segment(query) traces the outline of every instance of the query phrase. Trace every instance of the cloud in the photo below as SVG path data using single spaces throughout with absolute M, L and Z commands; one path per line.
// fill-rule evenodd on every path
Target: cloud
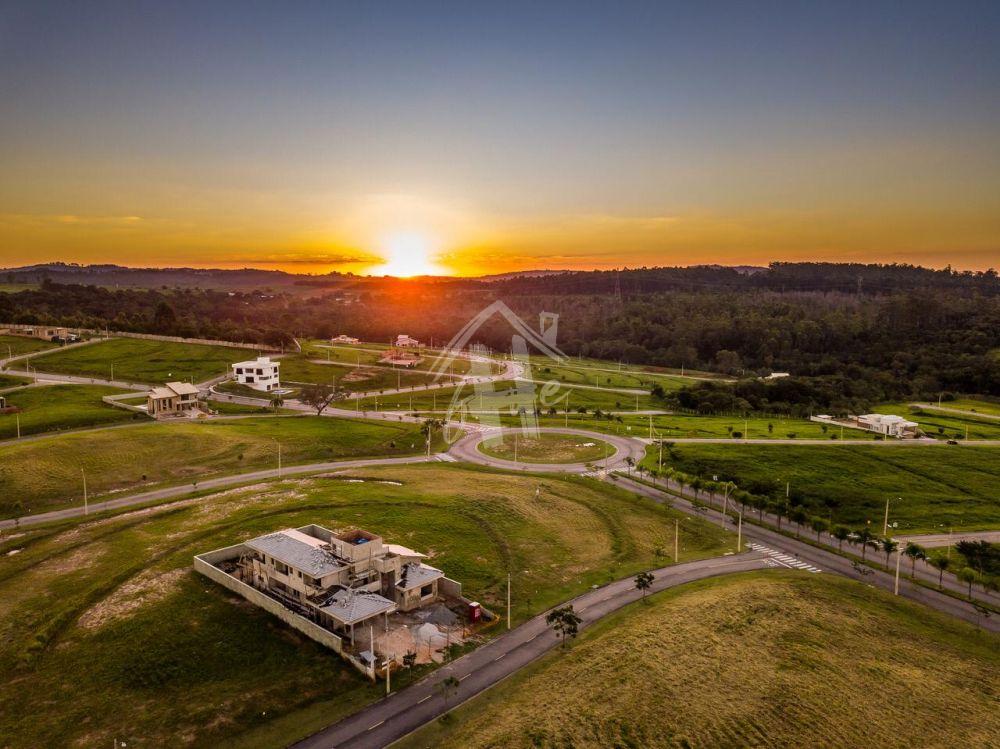
M 87 215 L 65 214 L 54 215 L 40 214 L 0 214 L 0 223 L 14 226 L 38 228 L 49 228 L 63 226 L 126 227 L 138 225 L 144 221 L 143 217 L 131 215 L 124 216 L 106 215 Z

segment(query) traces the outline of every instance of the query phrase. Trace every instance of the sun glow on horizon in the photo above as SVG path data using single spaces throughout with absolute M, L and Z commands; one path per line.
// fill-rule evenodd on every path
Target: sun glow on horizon
M 398 232 L 390 235 L 383 241 L 380 253 L 385 263 L 372 267 L 368 275 L 389 275 L 403 278 L 424 275 L 448 275 L 449 271 L 435 261 L 436 253 L 432 247 L 431 241 L 427 236 L 417 232 Z

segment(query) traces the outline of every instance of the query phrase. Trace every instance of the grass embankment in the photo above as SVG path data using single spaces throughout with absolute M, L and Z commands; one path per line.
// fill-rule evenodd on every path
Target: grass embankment
M 90 501 L 99 501 L 111 493 L 129 493 L 211 477 L 277 467 L 277 444 L 280 440 L 283 465 L 288 465 L 366 456 L 386 456 L 422 453 L 426 445 L 416 424 L 333 419 L 328 417 L 298 416 L 294 417 L 268 417 L 188 423 L 148 423 L 125 429 L 56 435 L 5 447 L 0 454 L 0 516 L 9 517 L 82 504 L 81 468 L 86 472 Z
M 800 496 L 809 513 L 857 528 L 870 520 L 880 528 L 886 500 L 890 499 L 890 523 L 898 522 L 897 532 L 938 532 L 949 529 L 1000 529 L 1000 499 L 995 491 L 1000 482 L 1000 448 L 988 447 L 933 445 L 832 445 L 828 446 L 750 445 L 678 445 L 664 452 L 664 465 L 707 480 L 717 474 L 722 481 L 731 480 L 746 491 L 784 497 L 786 481 L 794 495 Z M 657 468 L 658 451 L 655 446 L 649 449 L 643 464 L 649 468 Z
M 871 588 L 832 576 L 763 572 L 703 581 L 654 595 L 647 605 L 635 604 L 587 629 L 569 652 L 556 652 L 453 711 L 450 721 L 436 722 L 401 742 L 401 749 L 424 747 L 627 747 L 750 746 L 871 747 L 887 743 L 926 746 L 994 746 L 1000 733 L 1000 711 L 996 710 L 996 672 L 1000 665 L 998 640 L 959 622 Z
M 514 620 L 518 622 L 595 584 L 670 562 L 656 548 L 671 545 L 676 512 L 611 486 L 578 478 L 523 476 L 437 464 L 363 470 L 364 484 L 319 477 L 262 484 L 161 508 L 31 533 L 9 540 L 0 551 L 0 733 L 11 749 L 44 746 L 110 746 L 114 737 L 133 746 L 283 746 L 383 696 L 383 684 L 374 687 L 334 655 L 295 634 L 270 616 L 191 571 L 191 555 L 277 529 L 315 522 L 335 530 L 362 527 L 431 555 L 429 562 L 463 583 L 464 593 L 498 610 L 505 595 L 507 570 L 513 570 Z M 682 560 L 716 555 L 735 542 L 715 527 L 693 519 L 681 519 Z M 393 676 L 394 686 L 403 687 L 409 675 Z M 81 688 L 78 675 L 86 674 L 89 687 Z M 23 548 L 17 556 L 5 555 L 10 548 Z
M 19 356 L 25 354 L 51 349 L 55 349 L 59 347 L 57 343 L 36 338 L 12 335 L 0 335 L 0 359 L 5 359 L 11 356 Z
M 1000 402 L 992 401 L 970 397 L 960 398 L 951 401 L 944 401 L 941 405 L 942 407 L 996 416 L 1000 416 Z
M 127 338 L 114 338 L 87 345 L 46 354 L 31 360 L 32 368 L 39 371 L 111 380 L 113 363 L 114 380 L 137 383 L 160 384 L 167 381 L 191 381 L 198 383 L 229 372 L 231 363 L 255 358 L 255 352 L 247 349 Z
M 20 436 L 47 432 L 129 422 L 139 419 L 146 420 L 144 416 L 105 404 L 100 400 L 103 396 L 121 394 L 121 390 L 103 386 L 63 384 L 59 385 L 28 387 L 8 392 L 5 396 L 8 406 L 16 406 L 21 410 L 17 413 L 0 414 L 0 440 L 17 437 L 17 422 L 20 421 Z
M 495 444 L 488 441 L 481 442 L 477 449 L 488 456 L 505 460 L 515 460 L 530 463 L 585 463 L 599 460 L 615 452 L 614 448 L 606 442 L 575 435 L 540 433 L 537 438 L 509 435 L 499 438 Z

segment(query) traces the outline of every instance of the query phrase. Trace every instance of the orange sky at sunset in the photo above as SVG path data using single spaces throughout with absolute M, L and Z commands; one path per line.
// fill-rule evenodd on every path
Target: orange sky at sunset
M 430 13 L 411 5 L 325 4 L 296 11 L 256 4 L 235 15 L 218 6 L 68 4 L 56 15 L 29 3 L 0 16 L 0 84 L 6 92 L 0 125 L 0 267 L 59 261 L 137 266 L 258 267 L 303 272 L 488 274 L 530 269 L 580 269 L 716 263 L 761 265 L 780 260 L 895 262 L 979 270 L 1000 265 L 1000 62 L 990 24 L 996 5 L 950 13 L 934 2 L 909 4 L 904 13 L 890 4 L 791 4 L 780 9 L 735 3 L 721 9 L 696 4 L 581 7 L 514 3 Z

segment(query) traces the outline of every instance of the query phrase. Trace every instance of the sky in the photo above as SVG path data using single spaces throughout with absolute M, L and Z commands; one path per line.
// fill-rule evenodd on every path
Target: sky
M 0 267 L 57 261 L 138 266 L 263 267 L 305 272 L 486 274 L 528 269 L 585 269 L 712 263 L 761 265 L 777 260 L 900 262 L 973 269 L 1000 267 L 1000 2 L 807 2 L 503 3 L 17 2 L 0 3 Z

